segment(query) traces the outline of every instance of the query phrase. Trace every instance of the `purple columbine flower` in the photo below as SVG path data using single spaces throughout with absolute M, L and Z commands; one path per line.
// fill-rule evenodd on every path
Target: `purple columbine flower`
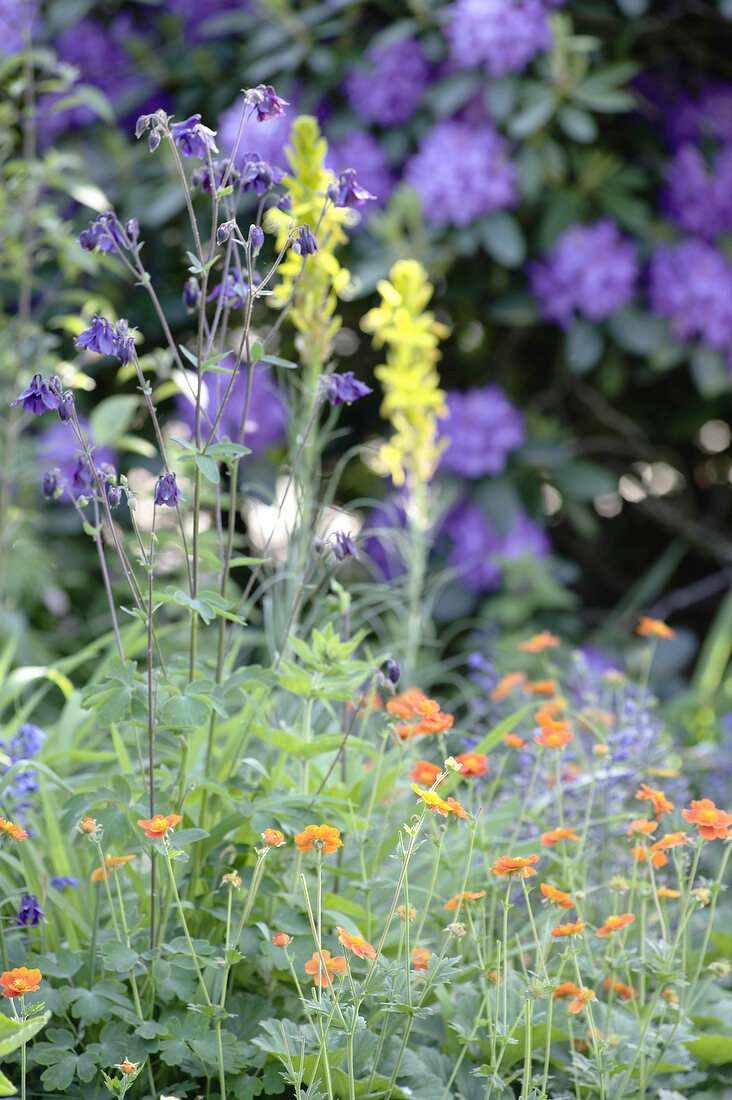
M 384 662 L 382 671 L 385 678 L 392 686 L 396 686 L 401 678 L 401 667 L 400 663 L 390 658 Z
M 356 400 L 373 392 L 371 388 L 356 379 L 353 372 L 346 372 L 341 375 L 334 373 L 321 376 L 319 384 L 321 396 L 333 406 L 338 406 L 345 403 L 350 404 Z
M 355 169 L 357 177 L 363 187 L 376 195 L 376 206 L 382 206 L 394 188 L 394 176 L 381 143 L 372 133 L 364 130 L 354 130 L 342 138 L 329 143 L 325 166 L 335 174 L 339 165 L 348 164 Z M 367 205 L 365 209 L 360 210 L 365 219 L 373 208 Z
M 275 185 L 280 183 L 284 174 L 279 168 L 260 158 L 259 152 L 252 152 L 245 155 L 241 177 L 243 181 L 242 192 L 245 193 L 252 188 L 257 195 L 262 195 L 270 191 Z
M 60 420 L 65 423 L 72 419 L 75 407 L 75 400 L 73 392 L 69 391 L 64 391 L 59 398 L 59 405 L 58 410 Z
M 79 882 L 78 878 L 71 876 L 53 876 L 50 881 L 51 886 L 59 890 L 63 890 L 66 888 L 77 888 Z
M 60 469 L 57 467 L 44 473 L 42 479 L 42 490 L 46 499 L 54 499 L 56 496 L 60 487 Z
M 171 126 L 171 135 L 178 145 L 183 156 L 188 157 L 195 157 L 206 160 L 208 152 L 219 153 L 215 142 L 216 132 L 201 124 L 201 114 L 195 114 L 187 119 Z
M 600 321 L 616 313 L 632 299 L 638 279 L 639 269 L 636 244 L 622 236 L 618 226 L 612 219 L 605 218 L 589 225 L 575 225 L 562 234 L 550 252 L 540 261 L 529 265 L 528 271 L 532 290 L 538 301 L 540 313 L 545 320 L 553 321 L 566 329 L 570 327 L 578 314 L 592 321 Z
M 349 533 L 340 531 L 335 533 L 332 546 L 333 554 L 339 562 L 343 562 L 347 557 L 352 557 L 358 560 L 359 556 L 356 546 Z
M 442 455 L 440 466 L 464 477 L 479 478 L 487 474 L 500 474 L 505 469 L 509 453 L 522 445 L 525 439 L 525 416 L 510 403 L 500 386 L 493 384 L 480 388 L 472 388 L 463 393 L 456 390 L 448 391 L 447 402 L 449 417 L 440 423 L 440 435 L 449 438 L 449 445 Z
M 16 918 L 16 924 L 19 926 L 37 926 L 44 917 L 44 911 L 40 906 L 37 896 L 30 894 L 24 894 L 22 898 L 21 905 Z
M 35 374 L 32 379 L 30 386 L 25 389 L 10 406 L 15 407 L 23 403 L 23 411 L 30 411 L 35 415 L 41 415 L 47 411 L 57 410 L 59 406 L 59 396 L 43 378 L 41 374 Z
M 326 196 L 338 207 L 352 207 L 362 205 L 368 201 L 375 201 L 376 197 L 359 184 L 356 179 L 356 169 L 350 168 L 340 173 L 335 181 L 326 188 Z
M 192 312 L 197 308 L 201 293 L 198 281 L 193 276 L 185 282 L 182 295 L 184 305 L 188 313 Z
M 346 95 L 351 109 L 360 120 L 367 123 L 376 123 L 382 126 L 400 125 L 406 122 L 413 116 L 420 98 L 429 81 L 429 66 L 420 42 L 414 39 L 403 39 L 386 45 L 369 47 L 364 56 L 369 67 L 353 69 L 347 76 L 344 83 Z
M 272 86 L 260 84 L 249 93 L 252 98 L 255 114 L 259 122 L 263 122 L 285 115 L 284 107 L 289 105 L 289 102 L 277 96 Z
M 460 121 L 445 120 L 435 125 L 422 142 L 418 151 L 406 164 L 405 179 L 419 194 L 425 219 L 435 225 L 464 227 L 485 214 L 517 205 L 516 170 L 510 158 L 509 145 L 490 123 L 475 125 Z
M 76 347 L 104 355 L 115 355 L 117 350 L 117 342 L 115 328 L 110 320 L 95 314 L 90 328 L 82 332 L 76 339 Z
M 79 241 L 82 248 L 87 251 L 93 252 L 96 247 L 101 251 L 116 253 L 123 245 L 122 231 L 117 218 L 113 212 L 109 212 L 98 215 L 95 220 L 89 223 L 89 228 L 80 234 Z M 133 229 L 137 227 L 137 220 L 133 219 L 126 224 Z
M 292 247 L 294 252 L 302 256 L 313 255 L 318 251 L 318 245 L 315 237 L 307 224 L 298 229 L 298 239 L 293 243 Z
M 155 486 L 154 503 L 157 506 L 161 506 L 176 507 L 180 502 L 185 500 L 177 486 L 175 473 L 167 473 L 159 477 Z
M 221 188 L 225 177 L 228 184 L 233 185 L 241 179 L 241 172 L 236 166 L 231 164 L 229 159 L 212 161 L 211 167 L 213 175 L 207 163 L 194 169 L 191 176 L 191 183 L 194 188 L 199 188 L 202 193 L 210 193 Z
M 127 319 L 119 319 L 115 325 L 116 345 L 116 355 L 119 359 L 122 365 L 126 365 L 133 358 L 135 351 L 135 345 L 133 333 L 129 329 L 129 325 Z

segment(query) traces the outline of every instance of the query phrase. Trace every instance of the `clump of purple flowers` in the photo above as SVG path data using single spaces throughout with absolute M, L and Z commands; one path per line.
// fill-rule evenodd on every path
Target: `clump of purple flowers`
M 456 0 L 448 10 L 449 23 L 447 29 L 453 63 L 463 69 L 485 66 L 492 77 L 499 77 L 507 73 L 523 72 L 536 54 L 548 51 L 552 45 L 552 35 L 544 3 L 540 0 Z
M 276 387 L 271 370 L 265 363 L 254 364 L 244 441 L 253 453 L 260 454 L 283 439 L 288 419 L 288 411 L 280 390 Z M 229 395 L 218 423 L 214 442 L 218 442 L 225 436 L 234 441 L 238 440 L 246 404 L 248 372 L 245 367 L 240 367 L 238 378 Z M 214 422 L 224 399 L 230 378 L 226 373 L 204 372 L 202 382 L 202 407 L 205 413 L 203 424 L 204 432 Z M 195 424 L 195 381 L 191 381 L 192 388 L 183 390 L 177 400 L 178 413 L 193 431 Z M 234 355 L 228 355 L 218 364 L 219 368 L 233 369 L 235 362 Z
M 670 320 L 673 334 L 677 339 L 688 340 L 698 337 L 710 347 L 732 353 L 732 263 L 712 245 L 697 239 L 689 239 L 673 245 L 666 245 L 658 248 L 652 258 L 649 269 L 648 290 L 652 311 Z
M 126 320 L 121 319 L 115 323 L 105 318 L 95 314 L 90 328 L 82 332 L 76 340 L 76 347 L 102 355 L 116 356 L 123 365 L 128 363 L 134 354 L 134 337 Z
M 441 422 L 441 434 L 450 440 L 449 445 L 442 455 L 440 466 L 464 477 L 479 478 L 487 474 L 501 474 L 505 468 L 508 454 L 525 441 L 525 417 L 509 401 L 500 386 L 492 384 L 481 388 L 472 388 L 463 393 L 456 390 L 447 391 L 448 420 Z
M 674 155 L 667 169 L 667 187 L 665 195 L 665 205 L 671 219 L 684 231 L 712 241 L 732 228 L 732 146 L 724 147 L 707 162 L 702 151 L 693 144 L 684 144 Z
M 536 557 L 546 556 L 551 548 L 545 530 L 522 511 L 516 512 L 511 519 L 511 525 L 505 532 L 497 529 L 478 505 L 467 499 L 460 502 L 445 518 L 444 529 L 452 543 L 447 563 L 457 571 L 461 583 L 470 590 L 478 592 L 495 591 L 500 585 L 503 561 L 516 559 L 526 554 Z
M 38 441 L 38 461 L 44 470 L 53 475 L 47 486 L 52 491 L 47 494 L 61 501 L 68 501 L 69 492 L 75 497 L 87 495 L 94 488 L 94 476 L 86 456 L 81 449 L 76 435 L 64 423 L 56 423 L 43 432 Z M 84 418 L 78 417 L 79 427 L 83 437 L 92 446 L 94 462 L 102 481 L 106 480 L 105 469 L 114 468 L 117 458 L 115 452 L 107 447 L 95 447 L 90 424 Z M 59 487 L 62 491 L 56 496 L 56 491 Z
M 518 200 L 515 167 L 511 159 L 507 143 L 489 123 L 475 125 L 453 120 L 445 120 L 437 124 L 423 141 L 418 151 L 406 164 L 405 179 L 419 194 L 425 219 L 434 225 L 463 227 L 491 211 L 515 206 Z
M 11 816 L 11 811 L 4 808 L 8 803 L 12 808 L 12 816 L 22 822 L 27 812 L 33 805 L 33 794 L 37 791 L 39 786 L 35 770 L 31 766 L 18 770 L 11 784 L 4 788 L 3 797 L 3 815 Z M 17 733 L 2 746 L 8 761 L 2 773 L 6 775 L 12 766 L 32 760 L 39 752 L 46 738 L 45 732 L 39 727 L 31 723 L 23 723 L 18 728 Z
M 413 39 L 404 39 L 385 45 L 372 46 L 365 52 L 366 66 L 353 69 L 347 76 L 344 82 L 345 92 L 352 111 L 361 121 L 387 126 L 404 124 L 413 116 L 421 95 L 429 80 L 429 66 L 420 43 Z
M 544 259 L 529 266 L 530 287 L 538 301 L 540 313 L 545 320 L 555 322 L 565 329 L 570 327 L 578 315 L 592 321 L 599 321 L 611 316 L 628 303 L 635 292 L 639 271 L 636 247 L 634 243 L 623 237 L 616 223 L 610 219 L 602 219 L 589 225 L 575 225 L 562 234 L 551 251 Z

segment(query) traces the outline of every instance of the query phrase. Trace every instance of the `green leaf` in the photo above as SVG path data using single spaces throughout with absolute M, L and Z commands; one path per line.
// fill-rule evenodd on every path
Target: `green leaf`
M 485 249 L 497 262 L 506 267 L 513 268 L 520 266 L 524 261 L 526 254 L 526 245 L 522 230 L 516 219 L 511 215 L 502 211 L 496 211 L 483 219 L 480 224 L 480 233 Z
M 541 129 L 553 115 L 557 105 L 554 93 L 548 90 L 542 90 L 543 94 L 535 96 L 533 102 L 514 115 L 507 127 L 512 138 L 525 138 Z
M 131 972 L 134 967 L 139 960 L 138 952 L 116 940 L 108 940 L 103 944 L 101 949 L 104 957 L 106 967 L 110 970 L 117 972 Z
M 260 341 L 255 341 L 252 345 L 250 351 L 250 357 L 252 362 L 259 361 L 264 355 L 265 351 L 264 347 Z
M 115 395 L 106 398 L 95 406 L 90 415 L 90 420 L 92 431 L 96 444 L 100 446 L 118 444 L 119 440 L 128 430 L 139 404 L 139 398 L 133 395 Z
M 732 1037 L 727 1035 L 707 1034 L 695 1040 L 686 1042 L 685 1046 L 699 1061 L 705 1067 L 732 1063 Z
M 206 838 L 210 836 L 210 833 L 204 829 L 192 827 L 178 831 L 174 835 L 174 839 L 176 846 L 184 845 L 189 843 L 193 843 Z
M 604 340 L 601 332 L 598 327 L 584 320 L 576 320 L 566 335 L 565 352 L 568 365 L 574 374 L 583 374 L 590 370 L 599 360 L 604 350 Z
M 160 723 L 171 728 L 197 728 L 203 726 L 207 721 L 211 712 L 211 706 L 200 699 L 185 694 L 173 696 L 165 702 L 160 711 Z
M 585 502 L 593 501 L 595 497 L 617 491 L 617 476 L 598 464 L 586 460 L 580 459 L 554 471 L 552 477 L 552 482 L 561 493 L 570 500 Z
M 690 359 L 690 369 L 693 380 L 700 395 L 705 398 L 714 398 L 729 392 L 732 385 L 732 381 L 722 353 L 700 345 L 693 349 Z
M 63 1093 L 67 1091 L 75 1076 L 78 1058 L 74 1052 L 68 1051 L 61 1053 L 57 1061 L 46 1069 L 40 1077 L 47 1091 L 55 1090 Z
M 564 133 L 574 141 L 585 144 L 594 142 L 597 138 L 598 130 L 596 121 L 590 113 L 572 105 L 566 103 L 558 112 L 558 121 Z
M 0 1073 L 0 1097 L 11 1096 L 17 1096 L 19 1091 L 1 1071 Z
M 5 1057 L 26 1043 L 44 1027 L 51 1017 L 51 1011 L 46 1011 L 41 1015 L 35 1016 L 24 1022 L 0 1015 L 0 1057 Z
M 666 337 L 667 325 L 664 320 L 632 307 L 627 307 L 609 319 L 608 324 L 612 337 L 621 348 L 637 355 L 650 356 Z
M 218 484 L 220 479 L 217 462 L 207 454 L 200 454 L 198 453 L 193 456 L 193 460 L 203 477 L 214 484 Z

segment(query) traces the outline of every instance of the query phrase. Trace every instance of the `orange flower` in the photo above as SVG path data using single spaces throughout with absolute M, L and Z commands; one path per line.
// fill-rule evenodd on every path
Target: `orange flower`
M 98 867 L 92 872 L 90 877 L 92 882 L 98 882 L 110 877 L 111 873 L 125 865 L 136 857 L 133 853 L 132 855 L 116 856 L 109 855 L 105 858 L 104 869 Z
M 672 848 L 684 845 L 688 843 L 687 834 L 683 832 L 675 832 L 664 835 L 662 838 L 651 845 L 651 851 L 658 851 Z
M 231 872 L 229 873 L 225 873 L 222 877 L 222 884 L 230 884 L 232 887 L 237 888 L 241 886 L 242 882 L 241 876 L 235 872 Z
M 566 981 L 558 986 L 552 994 L 552 999 L 562 999 L 566 997 L 577 997 L 580 993 L 580 988 L 574 983 L 570 981 Z
M 500 678 L 496 685 L 490 693 L 490 700 L 496 702 L 503 700 L 514 688 L 525 681 L 526 677 L 523 672 L 509 672 Z
M 554 723 L 555 728 L 551 728 L 547 726 L 542 726 L 539 734 L 534 736 L 533 741 L 544 747 L 551 748 L 561 748 L 573 739 L 573 733 L 567 728 L 566 723 Z
M 460 774 L 465 777 L 478 776 L 482 776 L 488 772 L 489 768 L 488 758 L 484 754 L 471 751 L 455 756 L 455 761 L 461 765 Z
M 609 750 L 609 746 L 605 743 L 601 742 L 602 743 L 596 743 L 593 747 L 593 754 L 597 756 L 603 756 L 608 754 Z
M 28 833 L 20 827 L 0 817 L 0 831 L 5 833 L 14 839 L 21 840 L 27 839 Z
M 281 846 L 286 842 L 282 832 L 273 828 L 267 828 L 261 835 L 264 842 L 270 847 L 277 847 Z
M 662 621 L 651 618 L 642 615 L 636 628 L 636 634 L 646 637 L 651 636 L 664 639 L 672 639 L 676 637 L 675 631 Z
M 372 960 L 376 958 L 377 953 L 376 949 L 361 936 L 352 934 L 340 926 L 336 926 L 339 933 L 339 943 L 359 958 L 365 958 Z
M 399 718 L 406 720 L 419 716 L 421 712 L 418 708 L 424 703 L 429 701 L 420 688 L 410 688 L 391 699 L 386 705 L 386 710 L 391 714 Z
M 42 975 L 40 969 L 29 969 L 24 966 L 0 973 L 0 986 L 2 986 L 2 996 L 12 998 L 36 991 L 42 979 Z
M 165 817 L 159 814 L 155 814 L 151 819 L 138 819 L 137 824 L 145 830 L 145 834 L 148 838 L 155 839 L 160 839 L 164 837 L 166 833 L 182 820 L 181 816 L 176 814 L 170 814 Z
M 459 904 L 463 902 L 476 900 L 486 896 L 486 890 L 474 893 L 470 891 L 466 891 L 461 894 L 453 896 L 443 907 L 445 910 L 452 911 L 456 910 Z
M 412 954 L 412 960 L 414 964 L 413 969 L 416 972 L 427 970 L 429 961 L 432 956 L 432 952 L 426 948 L 415 948 Z
M 408 774 L 415 782 L 431 786 L 435 783 L 443 770 L 437 765 L 424 760 L 418 760 L 414 767 Z
M 670 1004 L 679 1004 L 679 996 L 672 988 L 666 988 L 660 993 L 665 1001 Z
M 565 909 L 571 908 L 574 904 L 569 895 L 561 891 L 549 884 L 541 883 L 540 889 L 545 898 L 556 903 L 561 907 Z
M 464 820 L 469 820 L 469 816 L 462 806 L 450 795 L 445 802 L 451 812 L 457 817 Z
M 342 846 L 339 829 L 325 825 L 308 825 L 302 833 L 296 835 L 294 839 L 299 852 L 311 851 L 316 845 L 316 850 L 321 851 L 326 854 L 332 853 Z
M 358 710 L 357 717 L 362 717 L 369 713 L 383 709 L 383 702 L 381 697 L 377 691 L 373 691 L 362 703 Z M 345 708 L 352 714 L 355 709 L 355 704 L 348 702 Z
M 503 738 L 504 743 L 510 747 L 518 749 L 525 747 L 526 742 L 523 738 L 516 734 L 510 733 L 504 733 Z
M 605 937 L 622 928 L 632 923 L 635 919 L 634 913 L 626 913 L 621 915 L 614 915 L 607 917 L 603 926 L 597 930 L 596 935 L 601 937 Z
M 551 634 L 548 630 L 545 630 L 526 641 L 518 645 L 518 649 L 525 652 L 538 653 L 543 651 L 548 648 L 554 648 L 560 646 L 560 638 Z
M 125 1058 L 119 1066 L 120 1070 L 126 1075 L 134 1073 L 138 1067 L 139 1063 L 132 1063 L 129 1059 Z
M 661 899 L 668 898 L 679 898 L 681 894 L 680 890 L 676 890 L 663 886 L 656 890 L 656 896 Z
M 594 991 L 586 987 L 581 987 L 577 996 L 568 1006 L 568 1012 L 575 1014 L 579 1013 L 586 1004 L 596 999 L 596 995 Z
M 401 920 L 405 921 L 407 917 L 406 907 L 402 904 L 397 907 L 397 913 Z M 408 916 L 410 922 L 416 918 L 417 914 L 417 909 L 410 903 Z
M 692 800 L 690 809 L 682 809 L 682 816 L 688 823 L 697 824 L 701 837 L 706 840 L 717 839 L 725 839 L 732 824 L 732 815 L 718 809 L 711 799 Z
M 291 938 L 286 932 L 276 932 L 272 938 L 272 942 L 279 947 L 285 947 L 291 942 Z
M 624 1000 L 632 1000 L 638 996 L 637 990 L 633 987 L 618 981 L 612 981 L 612 991 Z M 604 990 L 609 991 L 611 986 L 611 980 L 608 976 L 604 981 Z
M 651 802 L 658 819 L 665 812 L 669 812 L 674 809 L 674 804 L 669 801 L 661 790 L 655 789 L 645 784 L 641 784 L 639 791 L 636 792 L 635 797 L 638 800 L 647 800 Z
M 524 858 L 501 856 L 497 858 L 495 863 L 491 870 L 495 874 L 499 876 L 509 876 L 519 872 L 522 878 L 526 878 L 537 873 L 532 867 L 539 861 L 540 856 L 537 854 L 533 854 L 528 857 Z
M 663 852 L 651 850 L 651 855 L 650 860 L 653 866 L 660 868 L 668 863 L 668 859 Z M 642 846 L 638 846 L 631 849 L 631 853 L 638 862 L 648 862 L 648 852 L 646 848 Z
M 585 922 L 581 921 L 573 923 L 561 924 L 551 930 L 551 935 L 557 937 L 567 936 L 580 933 L 586 926 Z
M 633 835 L 634 833 L 647 834 L 653 833 L 658 828 L 658 821 L 653 822 L 647 819 L 633 819 L 626 830 L 626 835 Z
M 707 906 L 709 905 L 711 898 L 711 893 L 709 889 L 705 887 L 699 887 L 691 890 L 691 894 L 695 896 L 700 901 L 702 905 Z
M 306 973 L 313 976 L 316 985 L 322 986 L 331 984 L 331 979 L 334 973 L 344 973 L 347 965 L 345 956 L 331 957 L 329 950 L 323 949 L 322 954 L 325 971 L 324 971 L 317 951 L 313 954 L 311 959 L 305 965 Z
M 547 847 L 552 847 L 558 843 L 562 839 L 578 841 L 582 839 L 576 835 L 576 826 L 569 828 L 560 828 L 550 831 L 543 832 L 541 835 L 541 845 Z
M 87 833 L 91 833 L 95 832 L 97 828 L 97 824 L 96 820 L 90 817 L 85 817 L 80 823 L 79 827 L 82 832 Z
M 554 680 L 543 680 L 534 682 L 527 681 L 523 685 L 523 690 L 532 694 L 543 695 L 550 697 L 554 695 L 556 691 L 556 684 Z
M 428 714 L 419 721 L 414 729 L 413 736 L 417 736 L 442 732 L 451 728 L 454 722 L 454 717 L 450 714 L 438 710 L 434 713 Z
M 540 707 L 535 716 L 538 723 L 541 725 L 545 723 L 550 719 L 555 718 L 565 710 L 567 705 L 566 699 L 560 698 L 555 698 L 550 701 L 544 702 Z

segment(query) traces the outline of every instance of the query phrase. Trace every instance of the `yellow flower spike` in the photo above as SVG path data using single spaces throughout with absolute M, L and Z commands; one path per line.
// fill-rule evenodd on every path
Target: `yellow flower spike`
M 324 167 L 328 144 L 321 136 L 316 118 L 301 115 L 294 121 L 291 132 L 291 145 L 286 149 L 291 171 L 282 179 L 293 203 L 292 213 L 287 213 L 275 207 L 269 209 L 264 220 L 264 228 L 275 234 L 278 251 L 284 246 L 290 226 L 307 224 L 317 237 L 318 251 L 304 260 L 290 249 L 278 270 L 278 282 L 269 301 L 276 308 L 281 308 L 295 291 L 288 317 L 298 331 L 296 344 L 305 366 L 305 386 L 309 389 L 314 387 L 316 377 L 331 358 L 333 339 L 342 322 L 336 314 L 338 296 L 346 293 L 351 281 L 350 272 L 340 265 L 335 253 L 348 239 L 343 227 L 354 223 L 354 212 L 347 208 L 339 208 L 330 203 L 324 208 L 326 187 L 335 179 Z
M 432 296 L 433 288 L 423 267 L 414 260 L 400 260 L 391 268 L 389 281 L 382 280 L 376 285 L 382 301 L 362 318 L 361 328 L 372 335 L 374 347 L 387 346 L 386 362 L 378 366 L 374 372 L 385 391 L 380 413 L 393 424 L 394 433 L 380 451 L 380 459 L 397 486 L 408 483 L 410 488 L 428 483 L 434 475 L 441 453 L 449 441 L 437 439 L 437 420 L 446 416 L 445 393 L 440 387 L 436 364 L 441 356 L 438 345 L 450 332 L 426 308 Z

